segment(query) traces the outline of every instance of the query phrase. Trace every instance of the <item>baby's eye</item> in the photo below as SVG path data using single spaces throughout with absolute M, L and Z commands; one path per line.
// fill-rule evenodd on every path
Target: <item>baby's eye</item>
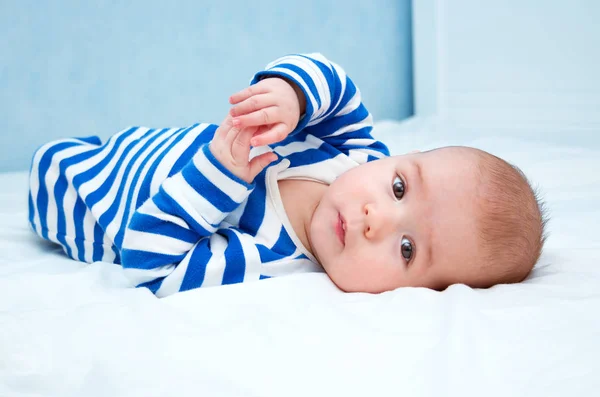
M 402 238 L 401 245 L 401 253 L 403 258 L 408 262 L 412 259 L 413 253 L 413 246 L 412 242 L 408 239 L 406 238 Z
M 403 180 L 398 176 L 397 175 L 393 182 L 392 186 L 394 195 L 397 200 L 401 200 L 403 198 L 405 191 L 405 186 Z

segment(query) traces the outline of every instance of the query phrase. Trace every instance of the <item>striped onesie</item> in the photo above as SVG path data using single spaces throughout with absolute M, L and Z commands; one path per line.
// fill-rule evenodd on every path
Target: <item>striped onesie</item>
M 103 261 L 121 264 L 132 285 L 146 287 L 160 297 L 195 288 L 244 282 L 299 272 L 322 271 L 320 265 L 295 234 L 281 201 L 277 181 L 291 178 L 318 181 L 329 185 L 342 173 L 363 163 L 389 155 L 386 146 L 371 136 L 372 118 L 362 103 L 359 91 L 341 68 L 319 54 L 285 56 L 273 62 L 254 76 L 251 85 L 268 76 L 282 76 L 294 81 L 306 95 L 306 111 L 295 130 L 284 141 L 264 147 L 252 148 L 251 157 L 272 150 L 279 158 L 268 166 L 249 184 L 236 177 L 213 157 L 208 147 L 217 126 L 210 124 L 195 124 L 186 128 L 163 128 L 130 127 L 114 135 L 103 144 L 98 137 L 62 139 L 43 145 L 34 155 L 30 172 L 29 221 L 34 231 L 43 238 L 61 245 L 68 257 L 85 262 Z

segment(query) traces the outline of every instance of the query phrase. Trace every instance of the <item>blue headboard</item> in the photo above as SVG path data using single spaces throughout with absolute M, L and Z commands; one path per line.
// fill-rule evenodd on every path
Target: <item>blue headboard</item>
M 253 73 L 275 58 L 287 53 L 320 52 L 344 67 L 361 89 L 366 104 L 376 119 L 399 119 L 412 115 L 411 0 L 381 0 L 373 3 L 360 0 L 308 0 L 301 2 L 283 2 L 276 0 L 252 2 L 237 0 L 223 2 L 138 0 L 119 2 L 87 2 L 65 0 L 60 2 L 0 1 L 0 89 L 0 171 L 27 169 L 32 152 L 41 144 L 60 137 L 98 135 L 103 139 L 129 125 L 164 126 L 184 126 L 199 121 L 220 122 L 228 109 L 227 98 L 233 92 L 247 85 Z

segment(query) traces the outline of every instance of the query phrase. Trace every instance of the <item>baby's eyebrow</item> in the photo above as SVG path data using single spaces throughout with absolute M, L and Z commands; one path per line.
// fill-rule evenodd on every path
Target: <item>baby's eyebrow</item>
M 421 191 L 420 193 L 421 193 L 422 198 L 426 198 L 428 195 L 428 189 L 425 183 L 424 175 L 422 166 L 421 165 L 418 161 L 412 161 L 412 165 L 414 168 L 414 173 L 418 182 L 418 185 Z
M 414 168 L 415 179 L 417 179 L 421 197 L 422 199 L 426 200 L 428 196 L 428 188 L 425 183 L 423 168 L 418 161 L 413 161 L 412 164 Z M 426 242 L 427 247 L 425 255 L 425 261 L 429 267 L 433 262 L 433 254 L 434 256 L 432 240 L 431 236 L 432 230 L 428 230 L 427 243 Z
M 416 161 L 413 162 L 416 172 L 418 178 L 421 185 L 423 184 L 423 178 L 421 165 Z
M 429 268 L 433 263 L 433 250 L 431 240 L 430 238 L 427 245 L 428 246 L 427 253 L 427 264 Z

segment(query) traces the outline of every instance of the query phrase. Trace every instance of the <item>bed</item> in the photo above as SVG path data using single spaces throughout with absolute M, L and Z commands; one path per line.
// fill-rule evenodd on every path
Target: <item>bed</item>
M 416 117 L 403 122 L 377 121 L 374 133 L 396 153 L 451 144 L 465 144 L 488 150 L 520 166 L 541 191 L 550 214 L 549 235 L 543 256 L 525 283 L 476 290 L 457 284 L 442 292 L 410 287 L 378 295 L 341 293 L 324 274 L 303 274 L 251 283 L 190 291 L 159 300 L 146 290 L 129 288 L 118 266 L 105 263 L 83 264 L 66 259 L 57 247 L 42 242 L 27 228 L 27 172 L 0 173 L 0 396 L 195 396 L 199 395 L 248 396 L 382 396 L 389 395 L 422 396 L 445 395 L 478 396 L 587 396 L 600 394 L 600 241 L 595 229 L 600 222 L 600 145 L 593 138 L 600 130 L 600 88 L 590 83 L 585 94 L 577 89 L 581 75 L 572 76 L 570 90 L 555 87 L 543 97 L 518 70 L 511 84 L 482 85 L 483 75 L 473 73 L 480 67 L 498 65 L 478 53 L 470 59 L 473 29 L 491 36 L 498 13 L 521 7 L 516 1 L 492 2 L 497 9 L 491 11 L 473 0 L 457 0 L 449 10 L 441 1 L 414 2 Z M 526 10 L 511 25 L 518 30 Z M 495 72 L 511 68 L 503 63 Z M 538 23 L 552 23 L 551 16 Z

